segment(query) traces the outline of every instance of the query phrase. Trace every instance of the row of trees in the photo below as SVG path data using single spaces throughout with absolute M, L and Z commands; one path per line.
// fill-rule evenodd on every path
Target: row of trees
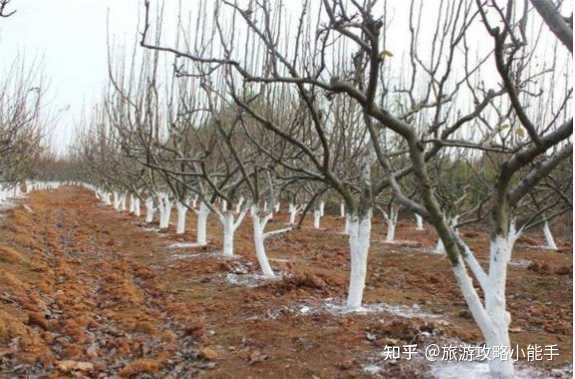
M 419 228 L 424 219 L 439 235 L 438 248 L 448 256 L 456 281 L 488 346 L 509 346 L 509 314 L 506 308 L 506 274 L 516 239 L 526 230 L 542 224 L 549 235 L 548 221 L 571 209 L 572 155 L 571 77 L 572 26 L 551 0 L 512 1 L 476 0 L 427 2 L 412 0 L 403 15 L 384 1 L 327 0 L 305 1 L 296 10 L 279 1 L 218 2 L 199 1 L 192 17 L 181 11 L 173 44 L 168 42 L 162 30 L 163 9 L 146 2 L 140 44 L 131 54 L 116 54 L 110 43 L 109 85 L 100 104 L 93 111 L 74 152 L 83 180 L 92 184 L 102 200 L 122 211 L 130 198 L 130 211 L 139 214 L 142 201 L 150 223 L 159 212 L 160 228 L 168 227 L 173 205 L 177 211 L 177 232 L 184 233 L 188 209 L 197 213 L 197 244 L 207 244 L 206 219 L 214 213 L 224 228 L 224 255 L 233 256 L 234 232 L 248 213 L 252 220 L 255 252 L 264 276 L 275 276 L 265 252 L 265 238 L 288 229 L 265 231 L 280 202 L 286 204 L 293 225 L 299 213 L 313 212 L 317 228 L 327 200 L 345 215 L 345 231 L 349 236 L 350 269 L 347 307 L 361 308 L 365 283 L 373 212 L 381 212 L 388 225 L 388 239 L 393 241 L 399 211 L 415 216 Z M 457 229 L 473 223 L 489 226 L 490 258 L 488 267 L 481 266 Z M 504 377 L 513 377 L 513 362 L 494 355 L 490 361 L 491 372 Z M 165 70 L 167 60 L 173 73 Z
M 46 81 L 39 61 L 28 61 L 22 56 L 18 56 L 10 60 L 12 64 L 6 65 L 5 71 L 0 74 L 0 195 L 2 199 L 17 194 L 23 181 L 33 176 L 34 162 L 46 151 L 42 144 L 45 130 L 45 123 L 48 118 L 45 110 L 44 100 L 46 92 Z M 10 7 L 10 0 L 0 0 L 0 22 L 8 24 L 10 18 L 17 12 Z

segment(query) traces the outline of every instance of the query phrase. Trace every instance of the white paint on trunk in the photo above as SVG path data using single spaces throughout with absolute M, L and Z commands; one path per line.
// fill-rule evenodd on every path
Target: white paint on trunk
M 319 209 L 315 209 L 314 212 L 313 217 L 314 215 L 313 224 L 315 229 L 319 229 L 320 227 L 321 214 L 321 210 Z
M 119 211 L 122 212 L 126 211 L 127 194 L 126 193 L 122 193 L 121 195 L 120 193 L 120 200 Z
M 235 232 L 234 223 L 234 216 L 232 212 L 227 212 L 223 215 L 222 220 L 223 226 L 223 255 L 227 257 L 234 257 L 234 236 Z
M 275 276 L 268 259 L 265 249 L 265 237 L 264 230 L 267 223 L 271 217 L 271 214 L 269 214 L 263 218 L 259 216 L 258 208 L 252 207 L 252 220 L 253 226 L 254 242 L 256 253 L 257 258 L 264 277 L 269 278 L 274 278 Z
M 154 206 L 154 200 L 152 196 L 148 196 L 146 199 L 145 203 L 146 211 L 146 215 L 145 222 L 148 223 L 152 223 L 154 218 L 154 215 L 156 210 Z
M 161 193 L 158 200 L 160 213 L 160 222 L 159 226 L 160 230 L 166 229 L 169 227 L 173 202 L 169 198 L 168 194 L 164 193 Z
M 349 225 L 349 241 L 351 260 L 351 266 L 348 295 L 346 304 L 349 309 L 357 309 L 361 308 L 366 279 L 368 255 L 370 243 L 371 225 L 371 209 L 361 219 L 356 216 L 350 216 Z
M 543 228 L 546 244 L 546 248 L 550 250 L 557 250 L 558 248 L 557 246 L 551 230 L 547 221 L 545 221 Z
M 453 268 L 456 279 L 471 312 L 485 339 L 487 345 L 490 350 L 489 365 L 491 376 L 499 378 L 514 378 L 513 359 L 502 359 L 501 354 L 496 354 L 497 349 L 506 348 L 510 349 L 509 328 L 511 317 L 506 308 L 506 288 L 507 268 L 511 259 L 513 247 L 521 232 L 516 230 L 512 221 L 507 236 L 496 235 L 490 242 L 490 262 L 488 275 L 483 271 L 480 266 L 471 268 L 477 278 L 483 291 L 485 300 L 483 305 L 470 277 L 469 277 L 462 261 Z M 471 251 L 466 246 L 466 255 L 473 255 Z M 474 263 L 475 259 L 466 258 L 466 262 Z
M 346 217 L 345 208 L 345 203 L 342 201 L 340 204 L 340 217 L 342 218 Z
M 320 212 L 320 216 L 323 217 L 325 214 L 325 202 L 323 201 L 321 201 L 319 207 Z
M 210 210 L 204 201 L 200 201 L 199 211 L 196 211 L 197 217 L 197 239 L 196 241 L 199 246 L 203 246 L 207 245 L 207 223 Z
M 420 230 L 418 231 L 424 230 L 423 223 L 423 219 L 420 215 L 416 213 L 415 215 L 416 221 L 416 230 Z
M 399 213 L 397 208 L 393 207 L 391 207 L 390 212 L 388 215 L 385 211 L 383 213 L 387 226 L 386 240 L 387 242 L 391 242 L 395 241 L 395 236 L 396 228 L 398 220 L 398 215 Z
M 140 217 L 141 216 L 141 212 L 140 199 L 139 197 L 135 197 L 134 202 L 134 214 L 136 217 Z
M 113 194 L 113 206 L 116 211 L 119 211 L 120 209 L 120 196 L 118 192 L 114 191 Z
M 242 222 L 244 218 L 247 213 L 247 209 L 244 209 L 238 216 L 237 221 L 232 211 L 224 213 L 218 212 L 219 219 L 222 224 L 223 228 L 223 255 L 227 257 L 234 257 L 234 238 L 235 232 Z
M 134 214 L 135 212 L 135 196 L 132 194 L 130 194 L 130 199 L 129 212 L 130 214 Z
M 238 213 L 238 215 L 241 211 L 241 209 L 245 199 L 243 198 L 245 197 L 240 197 L 237 204 L 236 205 L 236 213 Z
M 177 211 L 177 221 L 176 234 L 183 234 L 185 233 L 186 225 L 186 221 L 188 208 L 187 207 L 182 201 L 178 201 L 176 205 Z
M 444 254 L 446 253 L 444 245 L 442 239 L 439 237 L 435 247 L 433 251 L 437 253 Z
M 302 208 L 301 206 L 297 206 L 292 203 L 289 203 L 288 208 L 289 216 L 289 220 L 288 224 L 291 225 L 295 225 L 297 215 L 301 212 Z
M 281 204 L 282 203 L 278 202 L 275 205 L 274 212 L 278 213 L 280 212 Z

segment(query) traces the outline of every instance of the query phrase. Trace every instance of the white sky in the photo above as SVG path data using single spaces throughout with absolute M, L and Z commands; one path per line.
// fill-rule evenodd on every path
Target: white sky
M 13 0 L 10 7 L 18 12 L 8 19 L 0 19 L 0 73 L 4 72 L 6 68 L 18 54 L 25 54 L 27 60 L 42 58 L 45 72 L 50 83 L 49 104 L 53 112 L 60 112 L 51 132 L 52 142 L 57 152 L 62 153 L 73 138 L 75 125 L 79 123 L 84 109 L 96 103 L 107 79 L 106 24 L 107 12 L 110 11 L 110 31 L 115 41 L 126 41 L 129 48 L 131 48 L 138 25 L 139 14 L 143 11 L 142 0 Z M 166 0 L 165 18 L 167 27 L 164 34 L 170 37 L 169 29 L 175 28 L 178 0 Z M 409 37 L 407 33 L 394 33 L 390 42 L 397 57 L 397 46 L 408 46 Z M 408 8 L 409 1 L 389 2 L 401 9 Z M 186 8 L 193 7 L 197 0 L 182 0 Z M 401 19 L 394 18 L 393 24 L 406 26 Z M 287 0 L 288 8 L 294 7 L 297 0 Z
M 19 54 L 25 54 L 27 60 L 40 57 L 44 63 L 44 70 L 50 83 L 49 99 L 51 108 L 60 113 L 52 134 L 52 142 L 59 152 L 63 152 L 66 145 L 72 140 L 74 124 L 79 120 L 84 104 L 89 105 L 95 102 L 107 77 L 106 36 L 106 14 L 110 6 L 110 30 L 120 38 L 127 38 L 135 33 L 137 27 L 139 4 L 139 0 L 13 0 L 10 8 L 17 10 L 16 14 L 7 19 L 0 20 L 0 48 L 2 52 L 0 63 L 0 73 Z

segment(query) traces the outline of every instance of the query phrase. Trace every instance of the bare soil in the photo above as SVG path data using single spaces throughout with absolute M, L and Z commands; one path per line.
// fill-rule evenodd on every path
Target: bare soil
M 416 318 L 387 311 L 358 314 L 333 314 L 325 304 L 344 301 L 349 261 L 347 243 L 341 218 L 327 215 L 322 220 L 322 230 L 313 230 L 309 219 L 301 229 L 274 237 L 265 243 L 273 268 L 283 276 L 275 281 L 258 281 L 249 216 L 236 234 L 236 259 L 224 259 L 219 255 L 222 231 L 217 219 L 211 214 L 208 229 L 211 240 L 206 248 L 169 248 L 175 242 L 194 242 L 196 216 L 188 214 L 188 233 L 177 237 L 173 225 L 167 233 L 159 233 L 127 213 L 120 214 L 98 202 L 91 192 L 67 186 L 57 191 L 32 194 L 19 205 L 3 213 L 0 229 L 0 377 L 11 378 L 21 376 L 56 378 L 66 377 L 219 378 L 333 378 L 370 377 L 364 367 L 377 363 L 383 369 L 376 375 L 393 378 L 428 377 L 429 363 L 418 361 L 382 361 L 377 358 L 385 345 L 454 341 L 481 343 L 481 335 L 470 316 L 445 257 L 430 253 L 437 239 L 430 227 L 416 232 L 414 220 L 401 219 L 396 238 L 404 243 L 384 244 L 385 226 L 378 218 L 374 221 L 365 302 L 416 309 Z M 559 252 L 542 250 L 543 235 L 532 233 L 518 240 L 509 272 L 508 306 L 512 316 L 511 342 L 525 348 L 530 344 L 558 344 L 559 357 L 529 364 L 546 369 L 563 367 L 572 361 L 572 247 L 568 241 L 559 241 Z M 488 259 L 488 236 L 480 230 L 468 229 L 461 232 L 484 264 Z M 269 229 L 283 228 L 288 217 L 284 209 L 269 225 Z

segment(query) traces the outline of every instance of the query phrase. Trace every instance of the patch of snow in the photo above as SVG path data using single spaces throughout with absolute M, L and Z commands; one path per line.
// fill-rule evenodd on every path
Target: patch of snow
M 382 371 L 382 368 L 376 365 L 371 364 L 363 367 L 363 371 L 368 374 L 373 375 L 374 375 Z
M 336 301 L 332 299 L 326 299 L 323 305 L 324 309 L 333 315 L 341 315 L 354 313 L 358 314 L 379 313 L 386 313 L 406 318 L 439 318 L 440 316 L 423 311 L 419 305 L 415 304 L 413 306 L 393 305 L 382 303 L 367 304 L 355 309 L 351 309 L 341 302 Z
M 186 253 L 178 253 L 170 254 L 170 258 L 173 260 L 194 259 L 208 259 L 229 260 L 233 261 L 239 259 L 239 256 L 228 257 L 224 256 L 221 251 L 215 249 L 215 251 L 195 253 L 194 254 Z M 242 273 L 244 272 L 239 272 Z
M 390 240 L 392 241 L 384 240 L 377 240 L 374 242 L 379 242 L 385 244 L 397 245 L 404 246 L 410 246 L 417 247 L 423 245 L 419 242 L 410 240 Z
M 331 297 L 322 301 L 314 302 L 297 303 L 289 307 L 286 311 L 304 316 L 322 313 L 328 313 L 334 316 L 342 315 L 355 314 L 362 315 L 374 313 L 385 313 L 405 318 L 437 319 L 442 316 L 429 313 L 422 310 L 420 306 L 416 305 L 411 306 L 395 305 L 391 305 L 383 303 L 368 304 L 356 309 L 351 309 L 346 306 L 344 302 L 335 300 Z
M 170 249 L 184 249 L 200 247 L 204 246 L 206 245 L 202 245 L 195 242 L 176 242 L 178 243 L 174 243 L 169 246 Z
M 532 262 L 533 261 L 522 259 L 516 259 L 511 261 L 510 261 L 509 265 L 510 267 L 523 268 L 527 268 Z
M 272 281 L 282 280 L 282 276 L 279 274 L 272 278 L 265 276 L 261 274 L 246 274 L 228 273 L 225 278 L 228 283 L 234 285 L 243 286 L 251 288 L 260 286 Z
M 443 361 L 434 363 L 431 369 L 431 374 L 438 379 L 457 379 L 461 378 L 472 379 L 491 379 L 492 377 L 489 372 L 489 366 L 487 361 L 481 362 L 474 361 L 472 362 L 444 362 Z M 515 364 L 515 379 L 536 379 L 559 378 L 571 378 L 567 373 L 560 373 L 561 376 L 551 375 L 547 372 L 531 367 L 525 365 Z
M 4 200 L 6 201 L 0 201 L 0 211 L 3 211 L 14 208 L 18 205 L 14 202 L 9 200 Z

